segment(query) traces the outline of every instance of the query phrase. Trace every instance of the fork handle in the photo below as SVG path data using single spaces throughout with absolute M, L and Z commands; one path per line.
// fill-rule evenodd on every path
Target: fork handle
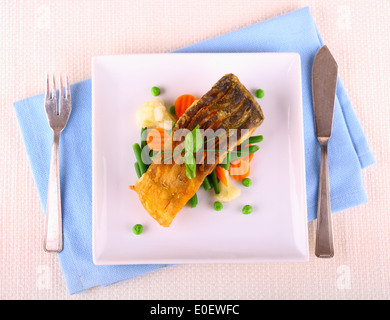
M 62 223 L 61 198 L 60 189 L 59 155 L 59 142 L 60 132 L 54 131 L 53 143 L 52 147 L 51 156 L 49 180 L 47 197 L 46 218 L 45 230 L 44 249 L 47 252 L 58 252 L 62 251 L 63 246 Z
M 328 160 L 327 143 L 323 143 L 325 144 L 321 144 L 321 155 L 320 176 L 318 198 L 317 223 L 317 235 L 316 240 L 315 255 L 320 258 L 332 258 L 334 254 L 333 236 L 331 214 L 330 194 L 329 187 L 329 181 Z

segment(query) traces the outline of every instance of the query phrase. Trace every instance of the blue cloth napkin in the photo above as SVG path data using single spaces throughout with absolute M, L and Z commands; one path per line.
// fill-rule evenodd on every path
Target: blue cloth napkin
M 82 292 L 97 285 L 106 286 L 156 270 L 167 265 L 143 265 L 95 266 L 92 259 L 92 174 L 91 170 L 92 156 L 91 129 L 91 79 L 71 85 L 72 99 L 72 112 L 67 126 L 61 135 L 60 158 L 64 237 L 64 249 L 58 256 L 69 294 Z M 308 7 L 196 44 L 180 49 L 175 52 L 299 52 L 302 63 L 302 77 L 307 191 L 308 221 L 316 218 L 320 155 L 320 148 L 315 136 L 312 105 L 311 72 L 314 56 L 323 44 Z M 361 170 L 375 162 L 363 132 L 342 84 L 339 79 L 337 90 L 332 138 L 329 144 L 329 165 L 332 212 L 343 210 L 367 202 L 367 198 L 362 183 Z M 43 95 L 38 95 L 13 103 L 41 202 L 45 210 L 46 204 L 52 136 L 46 117 L 43 105 Z

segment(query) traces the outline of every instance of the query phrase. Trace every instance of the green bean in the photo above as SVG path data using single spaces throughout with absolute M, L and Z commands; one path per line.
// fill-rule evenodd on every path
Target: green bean
M 247 155 L 254 153 L 260 149 L 260 147 L 255 145 L 247 147 L 245 147 L 238 151 L 232 151 L 230 157 L 230 162 L 232 162 Z
M 158 151 L 155 151 L 151 149 L 148 148 L 150 147 L 147 147 L 149 151 L 148 150 L 148 155 L 150 160 L 150 164 L 144 164 L 146 165 L 146 169 L 147 171 L 153 161 L 154 157 L 157 155 Z
M 189 200 L 189 203 L 191 208 L 195 208 L 197 206 L 198 202 L 197 194 L 195 193 L 193 197 Z
M 219 194 L 220 192 L 218 184 L 218 179 L 216 175 L 216 170 L 214 169 L 210 175 L 211 179 L 211 183 L 213 187 L 216 194 Z
M 230 169 L 230 152 L 227 152 L 226 161 L 227 161 L 225 169 L 228 170 Z
M 135 154 L 139 168 L 140 168 L 141 176 L 147 171 L 147 168 L 145 164 L 142 160 L 141 151 L 140 145 L 138 143 L 134 143 L 136 144 L 133 144 L 133 150 Z
M 226 163 L 220 163 L 219 166 L 223 167 L 224 169 L 229 170 L 230 168 L 230 152 L 227 152 L 227 154 L 225 158 L 226 160 Z M 224 162 L 225 160 L 223 161 Z
M 251 144 L 255 143 L 259 143 L 259 142 L 263 141 L 263 136 L 261 135 L 257 136 L 251 136 L 249 139 L 249 143 Z
M 152 161 L 153 161 L 154 157 L 158 154 L 158 151 L 150 150 L 149 152 L 149 156 Z
M 141 172 L 137 161 L 136 163 L 135 161 L 134 165 L 136 173 L 139 179 L 141 176 Z
M 203 182 L 203 186 L 206 191 L 211 189 L 212 187 L 210 182 L 210 178 L 209 180 L 208 176 L 206 176 Z
M 141 129 L 141 151 L 147 144 L 146 140 L 147 136 L 146 134 L 147 132 L 147 127 L 145 127 Z
M 241 143 L 240 147 L 244 147 L 249 144 L 259 143 L 259 142 L 263 141 L 263 136 L 261 135 L 257 136 L 253 136 L 247 139 Z

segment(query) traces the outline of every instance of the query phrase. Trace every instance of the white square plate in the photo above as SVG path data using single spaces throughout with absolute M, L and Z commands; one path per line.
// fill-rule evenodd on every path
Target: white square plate
M 306 199 L 300 56 L 294 53 L 208 53 L 192 54 L 170 53 L 109 56 L 94 57 L 92 75 L 93 130 L 93 263 L 100 265 L 133 264 L 160 264 L 193 263 L 306 261 L 308 257 L 308 247 Z M 151 94 L 151 87 L 158 86 L 161 90 L 161 97 L 169 109 L 179 95 L 187 93 L 200 97 L 210 89 L 226 73 L 234 73 L 252 94 L 260 87 L 265 91 L 265 98 L 258 99 L 266 119 L 253 135 L 263 134 L 264 139 L 251 164 L 252 186 L 248 188 L 236 183 L 241 190 L 241 196 L 233 202 L 226 203 L 220 212 L 214 211 L 212 191 L 198 190 L 198 207 L 191 209 L 188 205 L 181 210 L 168 228 L 161 227 L 146 211 L 141 204 L 136 193 L 128 189 L 137 179 L 134 167 L 135 158 L 131 145 L 140 141 L 140 128 L 136 127 L 135 112 L 140 106 L 154 98 Z M 143 233 L 137 236 L 132 233 L 132 226 L 139 223 L 145 227 Z M 240 212 L 245 204 L 253 205 L 254 212 L 246 216 Z

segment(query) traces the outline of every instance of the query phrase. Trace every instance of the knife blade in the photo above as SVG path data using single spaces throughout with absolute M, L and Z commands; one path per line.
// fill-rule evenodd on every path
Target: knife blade
M 318 198 L 317 221 L 317 231 L 315 253 L 316 256 L 322 258 L 330 258 L 334 256 L 333 234 L 331 216 L 331 208 L 329 186 L 328 153 L 327 148 L 332 132 L 334 108 L 337 80 L 338 66 L 334 58 L 325 44 L 317 53 L 313 63 L 312 72 L 313 105 L 315 122 L 315 133 L 321 147 L 321 159 Z

